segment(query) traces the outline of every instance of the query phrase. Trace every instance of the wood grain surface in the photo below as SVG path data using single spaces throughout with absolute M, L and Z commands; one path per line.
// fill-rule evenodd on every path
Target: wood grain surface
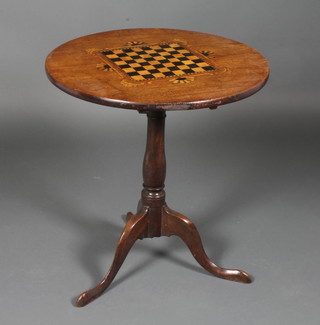
M 181 110 L 213 107 L 233 102 L 248 97 L 262 88 L 268 79 L 269 67 L 267 60 L 256 50 L 244 44 L 226 38 L 204 33 L 170 29 L 129 29 L 125 30 L 110 31 L 84 36 L 61 45 L 49 54 L 46 61 L 46 71 L 49 78 L 58 88 L 76 97 L 99 104 L 142 111 L 159 110 Z

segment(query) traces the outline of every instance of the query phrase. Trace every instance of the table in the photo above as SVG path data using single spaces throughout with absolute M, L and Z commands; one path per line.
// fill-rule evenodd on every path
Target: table
M 257 51 L 246 45 L 226 38 L 204 33 L 181 30 L 151 28 L 153 29 L 132 29 L 109 31 L 81 37 L 61 45 L 49 54 L 46 61 L 46 72 L 52 83 L 65 92 L 81 99 L 107 106 L 136 110 L 147 115 L 148 120 L 147 141 L 143 165 L 143 187 L 137 213 L 127 213 L 127 223 L 120 237 L 113 261 L 108 273 L 98 285 L 80 295 L 75 305 L 84 306 L 102 294 L 112 282 L 131 248 L 138 239 L 175 235 L 180 237 L 188 247 L 194 257 L 202 267 L 215 276 L 229 280 L 247 283 L 251 282 L 250 276 L 242 270 L 222 268 L 213 263 L 205 253 L 199 233 L 192 221 L 183 215 L 169 208 L 166 204 L 164 186 L 166 167 L 164 133 L 166 112 L 173 110 L 187 110 L 205 108 L 214 109 L 218 106 L 240 100 L 253 94 L 262 88 L 268 79 L 269 67 L 267 60 Z

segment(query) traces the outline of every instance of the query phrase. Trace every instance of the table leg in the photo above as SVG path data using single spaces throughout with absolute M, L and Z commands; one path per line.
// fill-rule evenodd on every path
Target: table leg
M 203 247 L 200 235 L 194 224 L 191 220 L 177 212 L 170 209 L 166 206 L 163 207 L 162 224 L 162 236 L 170 236 L 175 235 L 179 237 L 183 240 L 190 250 L 192 254 L 199 264 L 205 269 L 212 274 L 218 277 L 229 280 L 245 283 L 249 283 L 252 281 L 249 275 L 245 272 L 241 270 L 233 269 L 228 269 L 222 268 L 213 263 L 206 254 Z
M 91 289 L 81 294 L 78 298 L 76 302 L 76 306 L 81 307 L 86 305 L 101 295 L 108 287 L 111 283 L 118 272 L 125 259 L 131 248 L 144 231 L 145 231 L 147 223 L 147 215 L 148 209 L 144 207 L 139 214 L 135 215 L 128 214 L 130 218 L 128 218 L 128 222 L 125 227 L 119 240 L 112 265 L 109 270 L 108 274 L 104 278 L 98 285 Z

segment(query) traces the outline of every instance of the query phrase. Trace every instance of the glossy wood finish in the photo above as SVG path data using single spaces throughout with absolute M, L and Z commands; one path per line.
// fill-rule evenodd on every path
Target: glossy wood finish
M 232 40 L 210 34 L 180 30 L 168 29 L 130 29 L 105 32 L 86 36 L 73 40 L 62 45 L 50 53 L 46 61 L 46 70 L 49 78 L 57 87 L 70 94 L 79 98 L 104 105 L 143 111 L 158 110 L 181 110 L 214 107 L 239 100 L 251 95 L 260 89 L 266 83 L 269 73 L 268 61 L 257 51 L 246 45 Z M 180 77 L 174 76 L 137 81 L 132 79 L 109 58 L 101 53 L 105 50 L 135 48 L 163 43 L 170 44 L 176 43 L 185 48 L 206 64 L 213 68 L 212 70 L 182 75 Z
M 49 79 L 60 89 L 78 98 L 104 105 L 137 110 L 142 113 L 146 113 L 148 120 L 147 142 L 143 166 L 143 189 L 136 214 L 127 213 L 127 222 L 119 241 L 112 264 L 108 273 L 98 285 L 80 295 L 76 303 L 79 307 L 84 306 L 98 297 L 107 289 L 119 270 L 129 251 L 137 239 L 176 235 L 184 241 L 194 257 L 202 267 L 215 276 L 229 280 L 246 283 L 252 282 L 250 276 L 242 270 L 222 268 L 213 263 L 205 253 L 198 230 L 188 218 L 168 208 L 165 198 L 164 184 L 166 173 L 165 143 L 164 139 L 166 111 L 205 108 L 212 108 L 248 97 L 260 89 L 266 83 L 269 73 L 269 67 L 266 60 L 260 53 L 248 46 L 232 40 L 209 34 L 171 29 L 132 29 L 130 30 L 110 31 L 82 37 L 62 45 L 49 54 L 46 61 L 46 69 Z
M 234 269 L 228 269 L 222 268 L 213 263 L 205 253 L 199 233 L 192 221 L 179 213 L 172 210 L 165 205 L 163 208 L 162 221 L 162 235 L 166 236 L 170 236 L 175 235 L 181 238 L 185 242 L 193 256 L 201 266 L 209 272 L 216 276 L 221 278 L 238 282 L 247 283 L 253 282 L 250 277 L 245 271 Z
M 148 230 L 146 236 L 150 238 L 161 236 L 161 209 L 165 202 L 164 184 L 166 173 L 166 161 L 164 144 L 165 118 L 166 117 L 165 113 L 160 111 L 161 112 L 147 112 L 148 120 L 147 142 L 143 166 L 143 183 L 144 189 L 142 190 L 141 205 L 150 207 L 149 214 Z
M 131 214 L 129 214 L 129 219 L 123 231 L 118 244 L 113 262 L 110 268 L 108 273 L 102 281 L 98 285 L 91 289 L 81 294 L 78 298 L 76 304 L 79 308 L 80 307 L 84 306 L 98 297 L 104 292 L 111 283 L 118 272 L 126 257 L 131 248 L 135 242 L 141 235 L 145 230 L 148 222 L 147 215 L 148 208 L 144 207 L 141 212 L 134 216 Z
M 113 263 L 108 273 L 102 281 L 95 287 L 81 294 L 75 304 L 79 307 L 84 306 L 100 296 L 108 287 L 116 275 L 131 248 L 137 239 L 176 235 L 184 241 L 199 264 L 209 272 L 218 277 L 229 280 L 246 283 L 251 283 L 251 278 L 246 272 L 239 270 L 222 268 L 213 263 L 206 254 L 203 247 L 199 233 L 192 221 L 180 214 L 168 208 L 165 199 L 164 183 L 166 170 L 166 163 L 164 145 L 165 112 L 161 111 L 159 112 L 147 112 L 148 127 L 146 151 L 143 166 L 143 175 L 144 183 L 140 201 L 138 207 L 138 212 L 134 216 L 130 211 L 127 215 L 128 222 L 124 229 L 119 241 L 116 251 Z

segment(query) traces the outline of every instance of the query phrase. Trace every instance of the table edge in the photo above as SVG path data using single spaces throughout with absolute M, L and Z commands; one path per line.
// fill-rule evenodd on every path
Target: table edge
M 163 110 L 170 111 L 185 110 L 189 110 L 207 108 L 214 108 L 223 105 L 238 101 L 249 97 L 257 92 L 264 87 L 268 80 L 269 76 L 269 71 L 262 83 L 241 93 L 236 93 L 232 95 L 225 98 L 218 98 L 206 100 L 189 102 L 184 102 L 168 103 L 164 102 L 160 103 L 147 103 L 135 102 L 105 98 L 95 96 L 82 92 L 78 90 L 68 88 L 54 79 L 49 73 L 46 67 L 46 74 L 51 83 L 61 90 L 68 94 L 80 99 L 83 100 L 101 105 L 106 106 L 142 111 Z

